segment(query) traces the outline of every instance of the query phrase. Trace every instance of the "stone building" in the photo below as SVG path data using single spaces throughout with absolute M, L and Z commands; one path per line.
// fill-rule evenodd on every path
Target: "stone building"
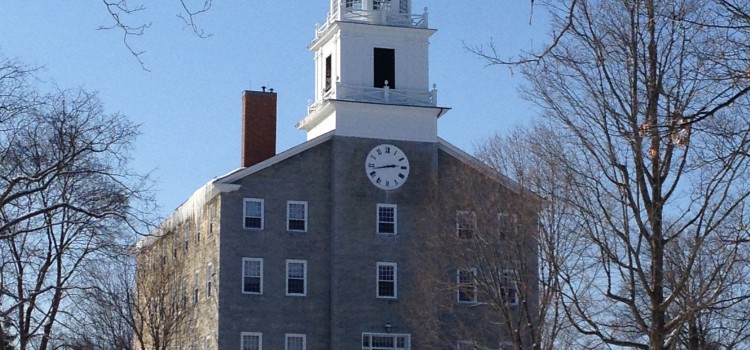
M 410 0 L 332 0 L 326 23 L 319 28 L 309 49 L 315 54 L 315 100 L 296 127 L 307 132 L 306 142 L 276 155 L 276 93 L 267 90 L 243 92 L 242 167 L 203 186 L 163 224 L 157 237 L 142 242 L 138 289 L 145 291 L 155 272 L 170 268 L 177 272 L 158 279 L 171 294 L 158 301 L 144 294 L 140 300 L 153 306 L 161 327 L 176 319 L 172 332 L 161 332 L 170 349 L 360 349 L 364 350 L 497 348 L 506 342 L 504 333 L 481 326 L 480 294 L 474 281 L 477 269 L 456 267 L 447 271 L 431 270 L 449 255 L 443 242 L 458 241 L 447 249 L 458 249 L 478 234 L 481 213 L 464 205 L 466 178 L 482 179 L 479 193 L 497 193 L 509 203 L 520 203 L 525 196 L 515 183 L 486 169 L 469 155 L 437 137 L 437 120 L 450 109 L 438 106 L 435 86 L 430 87 L 428 71 L 428 41 L 434 30 L 429 28 L 427 14 L 413 15 Z M 503 269 L 502 300 L 511 307 L 519 303 L 518 286 L 523 284 L 516 269 Z M 492 219 L 517 217 L 519 210 L 492 208 Z M 458 334 L 445 329 L 457 321 L 478 332 Z M 536 257 L 533 245 L 526 245 L 522 254 L 533 269 Z M 465 324 L 461 313 L 471 309 L 473 314 Z M 455 313 L 456 305 L 466 310 Z M 433 283 L 432 277 L 445 283 Z

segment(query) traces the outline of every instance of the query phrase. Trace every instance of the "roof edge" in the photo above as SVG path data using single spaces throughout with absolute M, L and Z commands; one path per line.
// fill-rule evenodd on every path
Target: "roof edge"
M 457 158 L 483 174 L 499 182 L 515 193 L 520 194 L 527 192 L 531 193 L 531 192 L 523 188 L 519 183 L 507 176 L 491 168 L 476 158 L 445 140 L 439 137 L 438 138 L 438 142 L 439 148 L 454 157 Z
M 228 174 L 218 178 L 215 181 L 220 184 L 231 184 L 240 179 L 269 167 L 274 165 L 302 152 L 314 147 L 332 138 L 334 131 L 331 131 L 327 133 L 306 142 L 293 147 L 270 158 L 252 166 L 238 169 Z

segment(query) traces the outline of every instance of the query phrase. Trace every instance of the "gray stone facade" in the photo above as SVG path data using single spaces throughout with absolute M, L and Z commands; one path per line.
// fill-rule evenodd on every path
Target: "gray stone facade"
M 188 259 L 184 269 L 191 287 L 193 270 L 199 272 L 199 280 L 206 281 L 206 264 L 214 265 L 214 295 L 209 299 L 203 286 L 199 292 L 199 303 L 190 322 L 191 331 L 181 336 L 177 343 L 202 347 L 207 338 L 212 349 L 241 349 L 241 333 L 249 332 L 262 334 L 263 349 L 285 349 L 285 334 L 305 334 L 306 349 L 363 349 L 363 333 L 408 334 L 412 349 L 456 349 L 456 339 L 443 341 L 440 327 L 446 327 L 465 311 L 450 312 L 437 328 L 432 327 L 441 315 L 422 311 L 436 308 L 424 301 L 437 300 L 452 307 L 455 303 L 455 287 L 451 287 L 451 270 L 442 276 L 449 287 L 445 291 L 428 284 L 429 266 L 437 263 L 443 253 L 434 243 L 443 235 L 454 236 L 456 206 L 435 203 L 436 198 L 451 198 L 451 190 L 467 170 L 475 175 L 479 174 L 474 166 L 444 150 L 441 144 L 333 136 L 313 146 L 291 151 L 246 170 L 248 174 L 230 175 L 215 182 L 231 182 L 232 190 L 222 192 L 205 203 L 196 227 L 203 235 L 200 244 L 191 239 L 188 252 Z M 374 146 L 385 143 L 395 145 L 408 155 L 411 169 L 407 181 L 398 189 L 387 191 L 374 187 L 365 173 L 365 158 Z M 377 262 L 397 263 L 397 296 L 393 298 L 377 298 Z M 306 261 L 306 295 L 292 296 L 286 294 L 286 263 L 288 259 Z M 262 259 L 262 294 L 243 294 L 243 258 Z M 303 232 L 287 230 L 287 201 L 307 202 L 307 230 Z M 263 199 L 263 229 L 244 229 L 244 198 Z M 396 235 L 377 233 L 377 204 L 397 205 Z M 496 329 L 489 329 L 489 343 L 497 344 L 501 338 Z M 482 322 L 479 311 L 471 311 L 470 322 Z M 531 245 L 528 256 L 531 263 L 537 258 Z M 489 180 L 500 188 L 504 187 L 494 180 Z

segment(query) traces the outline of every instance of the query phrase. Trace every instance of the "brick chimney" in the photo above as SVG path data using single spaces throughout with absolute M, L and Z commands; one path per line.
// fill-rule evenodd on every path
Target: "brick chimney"
M 277 95 L 271 88 L 270 92 L 266 92 L 265 86 L 262 91 L 244 91 L 242 98 L 242 144 L 241 167 L 249 167 L 272 157 L 276 154 L 276 132 L 277 110 Z

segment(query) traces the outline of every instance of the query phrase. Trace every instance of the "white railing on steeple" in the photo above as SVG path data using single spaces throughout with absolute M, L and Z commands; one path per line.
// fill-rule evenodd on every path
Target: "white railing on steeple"
M 308 106 L 308 114 L 312 114 L 316 110 L 327 100 L 331 99 L 360 102 L 414 106 L 433 107 L 437 106 L 437 92 L 436 85 L 433 84 L 433 89 L 428 91 L 417 91 L 411 90 L 391 89 L 387 84 L 382 88 L 362 86 L 355 86 L 345 85 L 337 82 L 334 87 L 325 93 L 322 99 Z
M 428 28 L 428 10 L 425 6 L 423 14 L 398 13 L 390 10 L 390 3 L 384 3 L 383 7 L 379 9 L 360 9 L 353 7 L 346 7 L 345 1 L 341 1 L 337 7 L 334 7 L 332 12 L 328 15 L 326 23 L 316 28 L 316 39 L 320 37 L 334 22 L 339 21 L 355 22 L 382 25 L 415 28 Z

